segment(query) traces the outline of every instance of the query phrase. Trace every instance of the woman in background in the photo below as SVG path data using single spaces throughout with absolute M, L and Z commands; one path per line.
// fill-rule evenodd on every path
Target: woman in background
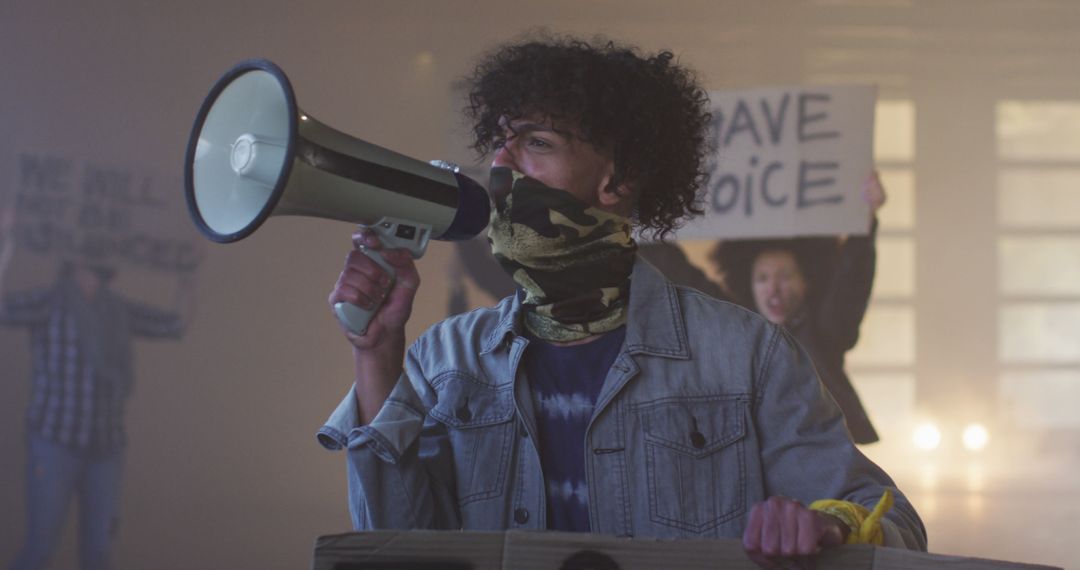
M 855 346 L 873 284 L 876 259 L 875 243 L 877 224 L 876 213 L 886 199 L 876 171 L 864 184 L 862 195 L 870 207 L 870 229 L 868 235 L 848 237 L 839 241 L 835 238 L 802 238 L 719 242 L 709 256 L 724 278 L 725 288 L 732 299 L 758 312 L 772 322 L 788 329 L 810 355 L 823 382 L 844 413 L 853 441 L 863 444 L 878 441 L 879 437 L 844 369 L 845 353 Z

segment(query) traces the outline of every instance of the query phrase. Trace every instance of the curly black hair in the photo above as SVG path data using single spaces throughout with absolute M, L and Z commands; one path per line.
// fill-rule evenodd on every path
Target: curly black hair
M 762 253 L 773 251 L 786 251 L 791 253 L 807 284 L 807 304 L 813 305 L 827 287 L 834 271 L 840 241 L 834 237 L 804 237 L 797 238 L 757 239 L 728 241 L 720 241 L 709 251 L 708 258 L 722 278 L 723 286 L 732 300 L 752 310 L 757 311 L 752 292 L 753 264 Z
M 635 217 L 639 225 L 661 238 L 676 228 L 685 217 L 703 213 L 698 190 L 704 177 L 704 159 L 708 150 L 707 131 L 710 120 L 707 93 L 700 87 L 694 72 L 678 64 L 669 50 L 642 56 L 636 47 L 620 45 L 600 37 L 589 41 L 540 32 L 525 40 L 503 46 L 481 59 L 468 81 L 469 97 L 465 113 L 473 123 L 473 149 L 482 155 L 496 150 L 504 135 L 499 118 L 541 117 L 557 129 L 570 130 L 587 143 L 612 154 L 615 166 L 615 184 L 626 183 L 636 195 Z

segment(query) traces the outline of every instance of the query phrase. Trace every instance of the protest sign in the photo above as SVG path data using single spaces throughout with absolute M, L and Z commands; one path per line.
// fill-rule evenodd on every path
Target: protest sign
M 872 171 L 875 86 L 847 86 L 768 88 L 710 93 L 713 117 L 709 132 L 714 151 L 706 163 L 707 177 L 702 189 L 705 214 L 689 222 L 676 233 L 678 239 L 720 239 L 848 234 L 865 234 L 868 230 L 869 210 L 860 195 L 862 185 Z
M 179 186 L 167 193 L 168 185 L 158 185 L 151 175 L 120 167 L 108 166 L 51 154 L 22 153 L 14 163 L 14 194 L 6 199 L 6 206 L 16 209 L 14 235 L 20 251 L 42 256 L 89 260 L 116 266 L 133 267 L 175 273 L 191 273 L 200 262 L 200 249 L 193 240 L 176 229 L 176 218 L 182 215 L 186 219 Z

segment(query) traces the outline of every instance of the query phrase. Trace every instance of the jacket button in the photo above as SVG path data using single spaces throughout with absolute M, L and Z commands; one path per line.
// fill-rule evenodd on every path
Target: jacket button
M 523 421 L 519 424 L 519 433 L 522 438 L 528 438 L 529 434 L 526 426 Z
M 458 409 L 456 413 L 457 418 L 462 421 L 468 421 L 472 418 L 472 414 L 467 405 L 464 405 Z
M 528 521 L 529 515 L 527 509 L 523 508 L 517 508 L 514 513 L 514 519 L 517 524 L 524 524 Z
M 690 434 L 690 440 L 694 448 L 701 449 L 706 445 L 706 440 L 703 434 L 702 435 L 699 431 L 695 431 Z

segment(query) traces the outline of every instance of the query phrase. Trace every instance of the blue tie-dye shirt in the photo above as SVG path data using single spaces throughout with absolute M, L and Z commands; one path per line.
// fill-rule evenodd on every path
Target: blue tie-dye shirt
M 585 432 L 604 381 L 625 339 L 625 327 L 620 327 L 589 343 L 571 346 L 558 346 L 532 337 L 524 358 L 524 364 L 530 383 L 536 411 L 539 449 L 547 492 L 547 527 L 552 530 L 586 532 L 590 530 L 584 459 Z

